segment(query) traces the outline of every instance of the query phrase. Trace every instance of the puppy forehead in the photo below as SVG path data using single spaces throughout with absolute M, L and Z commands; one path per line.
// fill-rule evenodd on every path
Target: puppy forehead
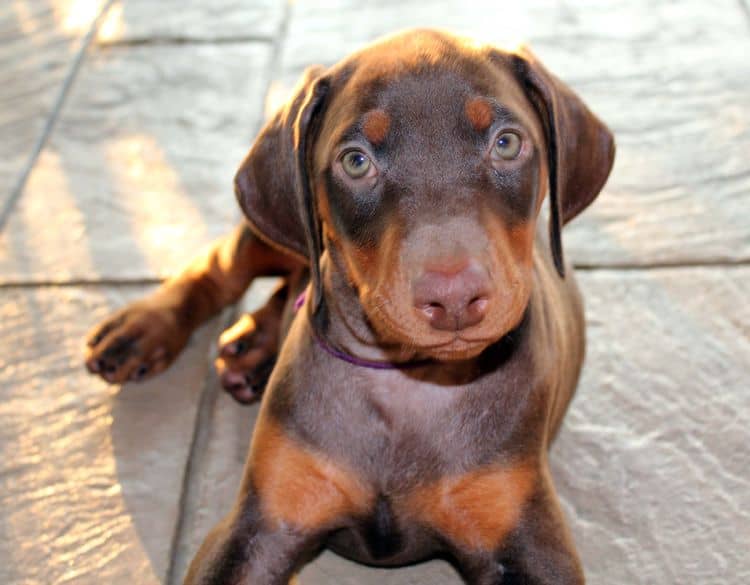
M 404 61 L 392 60 L 390 65 L 371 66 L 369 60 L 358 59 L 348 63 L 345 81 L 334 89 L 323 133 L 330 142 L 337 144 L 362 137 L 375 146 L 382 144 L 390 134 L 398 133 L 400 127 L 413 127 L 438 121 L 445 125 L 460 115 L 479 133 L 485 132 L 497 118 L 530 126 L 535 123 L 536 115 L 522 88 L 510 68 L 491 62 L 486 55 L 477 53 L 469 58 L 438 60 L 428 63 L 420 63 L 405 57 Z

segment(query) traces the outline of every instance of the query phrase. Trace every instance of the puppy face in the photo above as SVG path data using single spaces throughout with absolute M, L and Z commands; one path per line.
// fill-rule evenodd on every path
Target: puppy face
M 335 268 L 347 274 L 371 323 L 385 342 L 400 343 L 441 361 L 473 357 L 520 323 L 529 300 L 532 280 L 532 256 L 536 220 L 548 185 L 550 197 L 550 243 L 553 261 L 560 275 L 565 276 L 560 229 L 593 201 L 605 183 L 614 161 L 614 140 L 610 131 L 565 84 L 552 75 L 525 48 L 511 54 L 492 47 L 480 47 L 444 33 L 415 29 L 376 43 L 327 70 L 320 67 L 308 69 L 289 102 L 265 125 L 234 179 L 238 200 L 255 232 L 278 248 L 310 262 L 316 311 L 322 295 L 319 265 L 323 238 Z
M 537 115 L 512 71 L 494 62 L 487 50 L 475 49 L 437 35 L 399 37 L 353 56 L 332 71 L 331 97 L 315 145 L 311 175 L 327 248 L 357 291 L 364 311 L 383 340 L 406 344 L 435 359 L 450 360 L 475 356 L 518 324 L 528 303 L 532 278 L 532 252 L 536 221 L 547 183 L 544 133 Z

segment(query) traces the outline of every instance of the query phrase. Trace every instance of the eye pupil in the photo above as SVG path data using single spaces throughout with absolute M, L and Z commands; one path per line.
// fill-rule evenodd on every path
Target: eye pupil
M 370 167 L 371 162 L 367 155 L 359 151 L 350 151 L 341 159 L 341 163 L 345 172 L 352 178 L 360 178 L 366 175 Z
M 516 158 L 520 153 L 522 144 L 520 136 L 513 132 L 503 132 L 496 140 L 494 149 L 496 155 L 503 159 L 508 160 Z

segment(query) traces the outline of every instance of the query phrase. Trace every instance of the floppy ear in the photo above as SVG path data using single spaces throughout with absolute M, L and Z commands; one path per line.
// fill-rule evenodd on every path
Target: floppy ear
M 555 265 L 560 275 L 564 277 L 564 262 L 561 235 L 562 226 L 575 217 L 594 200 L 603 187 L 610 173 L 614 161 L 615 151 L 614 137 L 608 128 L 590 111 L 579 97 L 565 84 L 546 70 L 527 48 L 521 47 L 512 57 L 516 73 L 522 81 L 525 90 L 537 110 L 543 125 L 547 142 L 550 191 L 550 243 Z
M 254 231 L 269 244 L 310 264 L 314 295 L 313 310 L 317 309 L 322 296 L 319 262 L 322 248 L 316 204 L 308 175 L 311 147 L 316 137 L 329 86 L 328 81 L 321 77 L 323 67 L 314 67 L 307 70 L 289 100 L 263 128 L 235 175 L 235 194 L 242 209 Z

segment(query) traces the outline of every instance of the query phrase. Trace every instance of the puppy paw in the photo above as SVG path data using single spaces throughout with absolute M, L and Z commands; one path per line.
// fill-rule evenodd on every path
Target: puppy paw
M 275 363 L 278 348 L 280 319 L 277 314 L 266 307 L 252 314 L 245 314 L 232 326 L 223 332 L 219 340 L 219 354 L 215 364 L 222 386 L 234 399 L 243 404 L 252 403 L 261 396 Z
M 109 383 L 117 384 L 129 381 L 139 381 L 163 371 L 177 356 L 188 340 L 190 332 L 180 325 L 176 311 L 172 308 L 152 299 L 143 299 L 132 304 L 108 317 L 90 331 L 87 337 L 85 352 L 85 364 L 90 373 L 100 376 Z

